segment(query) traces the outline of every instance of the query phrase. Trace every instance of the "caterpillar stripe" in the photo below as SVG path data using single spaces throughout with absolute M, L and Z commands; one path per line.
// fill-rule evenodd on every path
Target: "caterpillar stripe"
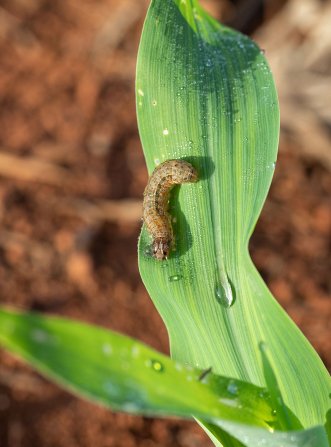
M 155 168 L 149 180 L 144 192 L 143 209 L 143 220 L 153 240 L 152 245 L 152 252 L 154 257 L 158 260 L 163 260 L 167 258 L 173 245 L 173 234 L 171 222 L 171 217 L 168 212 L 169 194 L 174 185 L 178 184 L 195 182 L 199 179 L 196 171 L 190 163 L 182 160 L 167 160 Z

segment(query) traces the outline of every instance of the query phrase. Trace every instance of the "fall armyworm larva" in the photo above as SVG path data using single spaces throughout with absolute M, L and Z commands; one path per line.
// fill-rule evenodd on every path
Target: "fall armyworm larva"
M 156 167 L 149 179 L 149 180 L 144 192 L 143 209 L 143 219 L 148 231 L 153 238 L 152 247 L 153 256 L 158 260 L 166 260 L 173 245 L 173 234 L 171 222 L 171 217 L 168 212 L 168 205 L 170 190 L 177 184 L 195 182 L 199 179 L 196 171 L 191 164 L 183 160 L 167 160 Z

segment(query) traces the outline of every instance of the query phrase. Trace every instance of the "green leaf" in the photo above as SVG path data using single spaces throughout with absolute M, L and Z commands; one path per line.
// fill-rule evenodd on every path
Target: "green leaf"
M 178 363 L 134 340 L 113 332 L 62 318 L 44 317 L 34 314 L 26 314 L 0 309 L 0 343 L 8 350 L 26 360 L 38 370 L 73 392 L 115 410 L 151 416 L 173 415 L 192 419 L 192 414 L 203 419 L 206 426 L 210 431 L 219 437 L 224 430 L 236 433 L 236 438 L 245 444 L 226 444 L 231 446 L 244 445 L 251 447 L 265 445 L 278 447 L 282 445 L 288 447 L 325 447 L 326 434 L 321 426 L 306 432 L 270 433 L 270 424 L 276 424 L 267 390 L 243 382 L 215 375 L 210 372 L 198 370 Z
M 270 399 L 265 390 L 243 382 L 218 376 L 174 362 L 169 358 L 128 337 L 110 331 L 64 319 L 39 316 L 35 314 L 22 314 L 6 310 L 0 310 L 0 343 L 7 349 L 25 359 L 40 371 L 69 389 L 86 397 L 110 407 L 115 410 L 150 415 L 174 415 L 190 418 L 194 414 L 215 423 L 227 420 L 270 428 L 267 422 L 273 423 L 275 418 L 272 414 Z
M 146 161 L 150 174 L 158 163 L 168 159 L 184 159 L 192 163 L 199 173 L 200 181 L 194 184 L 185 184 L 174 190 L 170 202 L 170 213 L 174 218 L 175 250 L 167 261 L 157 261 L 149 255 L 150 237 L 144 227 L 139 240 L 139 267 L 145 285 L 168 329 L 173 358 L 200 368 L 213 367 L 214 372 L 266 386 L 258 345 L 263 341 L 268 345 L 280 392 L 285 403 L 305 427 L 323 424 L 329 404 L 330 380 L 325 367 L 307 340 L 274 299 L 253 265 L 248 252 L 248 242 L 268 192 L 276 161 L 279 127 L 279 110 L 273 79 L 264 56 L 251 40 L 237 32 L 219 24 L 205 13 L 195 0 L 153 0 L 148 12 L 139 49 L 136 86 L 138 123 Z
M 206 425 L 210 432 L 214 435 L 216 439 L 226 439 L 227 443 L 223 446 L 230 447 L 244 446 L 249 447 L 329 447 L 327 436 L 325 430 L 322 426 L 317 426 L 306 430 L 283 432 L 276 431 L 271 433 L 256 427 L 244 427 L 237 424 L 225 422 L 226 423 L 222 423 L 222 430 L 218 427 L 209 425 L 208 422 Z M 231 438 L 224 436 L 224 430 L 230 433 L 234 433 L 234 436 L 239 443 Z
M 269 398 L 264 389 L 237 380 L 216 376 L 211 373 L 206 374 L 201 371 L 174 361 L 131 338 L 106 330 L 69 320 L 51 317 L 43 317 L 36 314 L 24 314 L 0 309 L 0 342 L 5 348 L 26 360 L 41 372 L 72 391 L 116 410 L 155 416 L 160 415 L 174 415 L 192 419 L 192 414 L 215 423 L 227 420 L 270 428 L 267 421 L 272 424 L 275 420 Z
M 275 413 L 277 414 L 277 419 L 275 427 L 276 428 L 283 431 L 294 430 L 298 430 L 302 428 L 302 426 L 298 420 L 292 415 L 290 413 L 286 407 L 281 392 L 279 388 L 278 381 L 274 372 L 274 367 L 273 367 L 269 358 L 267 346 L 263 343 L 260 344 L 260 349 L 262 360 L 264 375 L 268 390 L 270 394 L 273 408 Z

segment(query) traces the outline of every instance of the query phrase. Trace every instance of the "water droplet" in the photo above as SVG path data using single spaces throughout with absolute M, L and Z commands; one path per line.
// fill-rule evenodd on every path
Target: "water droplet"
M 171 282 L 175 282 L 180 280 L 181 278 L 182 280 L 182 275 L 173 275 L 169 277 L 169 281 Z
M 144 248 L 143 252 L 146 257 L 151 258 L 152 256 L 152 249 L 150 245 L 148 245 Z
M 271 412 L 272 416 L 276 416 L 277 412 L 276 408 L 275 410 L 274 408 Z
M 144 96 L 144 92 L 140 89 L 138 89 L 138 93 L 140 97 L 141 95 L 143 97 Z
M 167 136 L 168 134 L 169 136 L 169 131 L 167 128 L 163 130 L 163 135 Z
M 31 339 L 36 342 L 41 343 L 46 343 L 50 342 L 52 337 L 46 332 L 44 330 L 40 329 L 36 329 L 31 332 Z
M 231 286 L 228 282 L 225 284 L 219 284 L 215 289 L 215 293 L 217 300 L 222 306 L 226 308 L 230 308 L 232 305 L 234 301 L 234 297 L 232 291 Z
M 183 370 L 183 366 L 179 363 L 176 362 L 175 365 L 176 370 L 181 371 Z
M 154 371 L 158 372 L 162 372 L 164 369 L 164 367 L 162 363 L 156 360 L 152 360 L 150 361 L 150 365 L 154 370 Z
M 159 158 L 155 158 L 154 161 L 155 164 L 158 165 L 160 164 L 160 159 Z
M 231 394 L 235 396 L 238 395 L 238 385 L 232 380 L 228 383 L 227 390 L 230 394 Z
M 112 346 L 110 344 L 106 343 L 104 345 L 103 343 L 102 349 L 103 353 L 108 356 L 112 355 L 113 349 L 112 351 Z
M 109 381 L 108 381 L 104 383 L 103 387 L 104 389 L 110 396 L 115 397 L 119 396 L 121 393 L 120 394 L 120 389 L 113 383 Z
M 133 345 L 131 349 L 132 358 L 133 356 L 134 358 L 138 357 L 140 353 L 140 349 L 139 346 L 135 345 Z
M 127 402 L 122 405 L 122 410 L 126 412 L 133 413 L 135 413 L 139 411 L 140 409 L 139 405 L 138 405 L 135 403 L 131 402 Z
M 270 164 L 267 164 L 266 168 L 269 169 L 270 169 L 274 170 L 276 166 L 276 163 L 274 162 Z

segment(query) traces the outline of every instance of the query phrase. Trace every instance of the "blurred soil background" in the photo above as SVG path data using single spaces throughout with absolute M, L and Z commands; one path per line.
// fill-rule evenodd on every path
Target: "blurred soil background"
M 147 181 L 147 173 L 137 130 L 135 111 L 134 80 L 137 49 L 148 0 L 0 0 L 0 283 L 0 302 L 20 308 L 63 315 L 107 327 L 136 337 L 163 352 L 168 353 L 167 333 L 138 275 L 136 249 L 140 225 L 142 193 Z M 251 242 L 251 252 L 258 268 L 275 295 L 317 350 L 327 366 L 331 368 L 330 307 L 331 149 L 331 87 L 331 3 L 323 0 L 205 0 L 204 4 L 217 18 L 252 36 L 263 48 L 274 72 L 280 98 L 282 121 L 280 152 L 272 188 Z M 137 447 L 180 447 L 211 446 L 211 442 L 196 424 L 174 420 L 154 420 L 112 413 L 80 400 L 51 384 L 22 363 L 1 351 L 0 356 L 0 447 Z

